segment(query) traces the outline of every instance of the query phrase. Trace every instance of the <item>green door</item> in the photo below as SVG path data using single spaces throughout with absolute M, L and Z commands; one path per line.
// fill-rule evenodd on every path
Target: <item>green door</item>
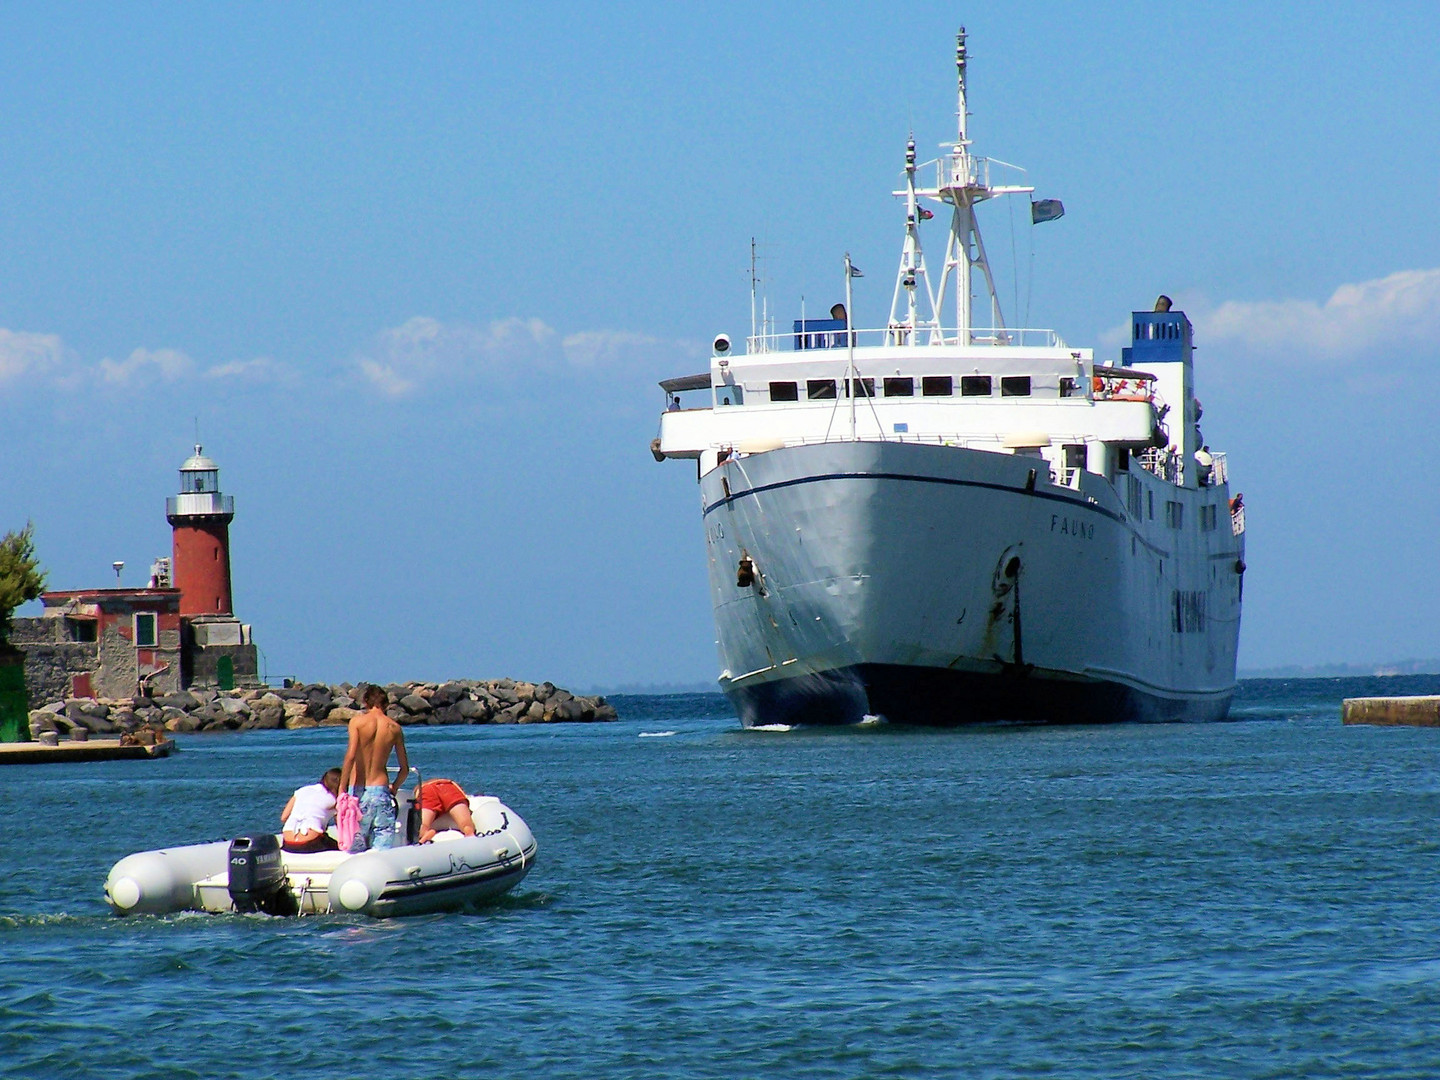
M 28 700 L 24 677 L 23 657 L 17 655 L 12 658 L 0 658 L 0 742 L 15 742 L 28 741 L 30 737 L 28 722 Z
M 217 678 L 219 689 L 227 691 L 234 689 L 235 685 L 232 656 L 220 656 L 217 661 Z

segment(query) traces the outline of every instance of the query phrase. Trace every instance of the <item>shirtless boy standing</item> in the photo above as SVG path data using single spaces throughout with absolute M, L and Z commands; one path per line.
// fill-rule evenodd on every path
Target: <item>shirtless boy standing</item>
M 349 741 L 341 772 L 340 790 L 348 793 L 357 782 L 364 785 L 359 801 L 361 816 L 360 827 L 349 850 L 354 854 L 369 849 L 386 849 L 394 844 L 397 815 L 396 793 L 408 775 L 409 769 L 402 727 L 384 712 L 388 699 L 384 689 L 371 684 L 363 695 L 364 710 L 349 721 Z M 394 783 L 389 780 L 387 764 L 393 749 L 397 756 L 399 771 Z

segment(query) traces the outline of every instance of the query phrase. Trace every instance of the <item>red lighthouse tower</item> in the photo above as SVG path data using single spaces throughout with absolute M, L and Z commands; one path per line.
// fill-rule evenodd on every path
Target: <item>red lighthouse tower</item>
M 233 496 L 223 495 L 219 492 L 217 464 L 202 454 L 202 447 L 197 444 L 194 453 L 180 468 L 181 493 L 167 498 L 167 519 L 173 528 L 173 585 L 180 590 L 180 615 L 184 617 L 232 615 L 231 578 L 228 527 L 234 516 Z

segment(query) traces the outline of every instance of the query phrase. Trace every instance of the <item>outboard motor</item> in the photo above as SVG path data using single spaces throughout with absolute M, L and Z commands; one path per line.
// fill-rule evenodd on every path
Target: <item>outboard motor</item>
M 422 779 L 419 770 L 412 766 L 410 771 L 415 777 L 415 787 L 411 790 L 405 813 L 405 844 L 410 845 L 419 843 L 419 837 L 422 830 L 422 809 L 420 805 L 420 789 L 422 785 Z
M 234 838 L 229 849 L 228 890 L 236 911 L 242 913 L 261 912 L 272 915 L 293 915 L 299 913 L 296 899 L 290 891 L 281 853 L 280 841 L 273 833 L 255 836 Z

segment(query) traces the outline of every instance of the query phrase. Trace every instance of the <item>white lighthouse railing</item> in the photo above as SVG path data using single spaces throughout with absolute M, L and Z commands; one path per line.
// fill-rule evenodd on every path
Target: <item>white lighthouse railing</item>
M 234 496 L 213 492 L 184 493 L 166 498 L 166 516 L 187 516 L 234 515 Z

